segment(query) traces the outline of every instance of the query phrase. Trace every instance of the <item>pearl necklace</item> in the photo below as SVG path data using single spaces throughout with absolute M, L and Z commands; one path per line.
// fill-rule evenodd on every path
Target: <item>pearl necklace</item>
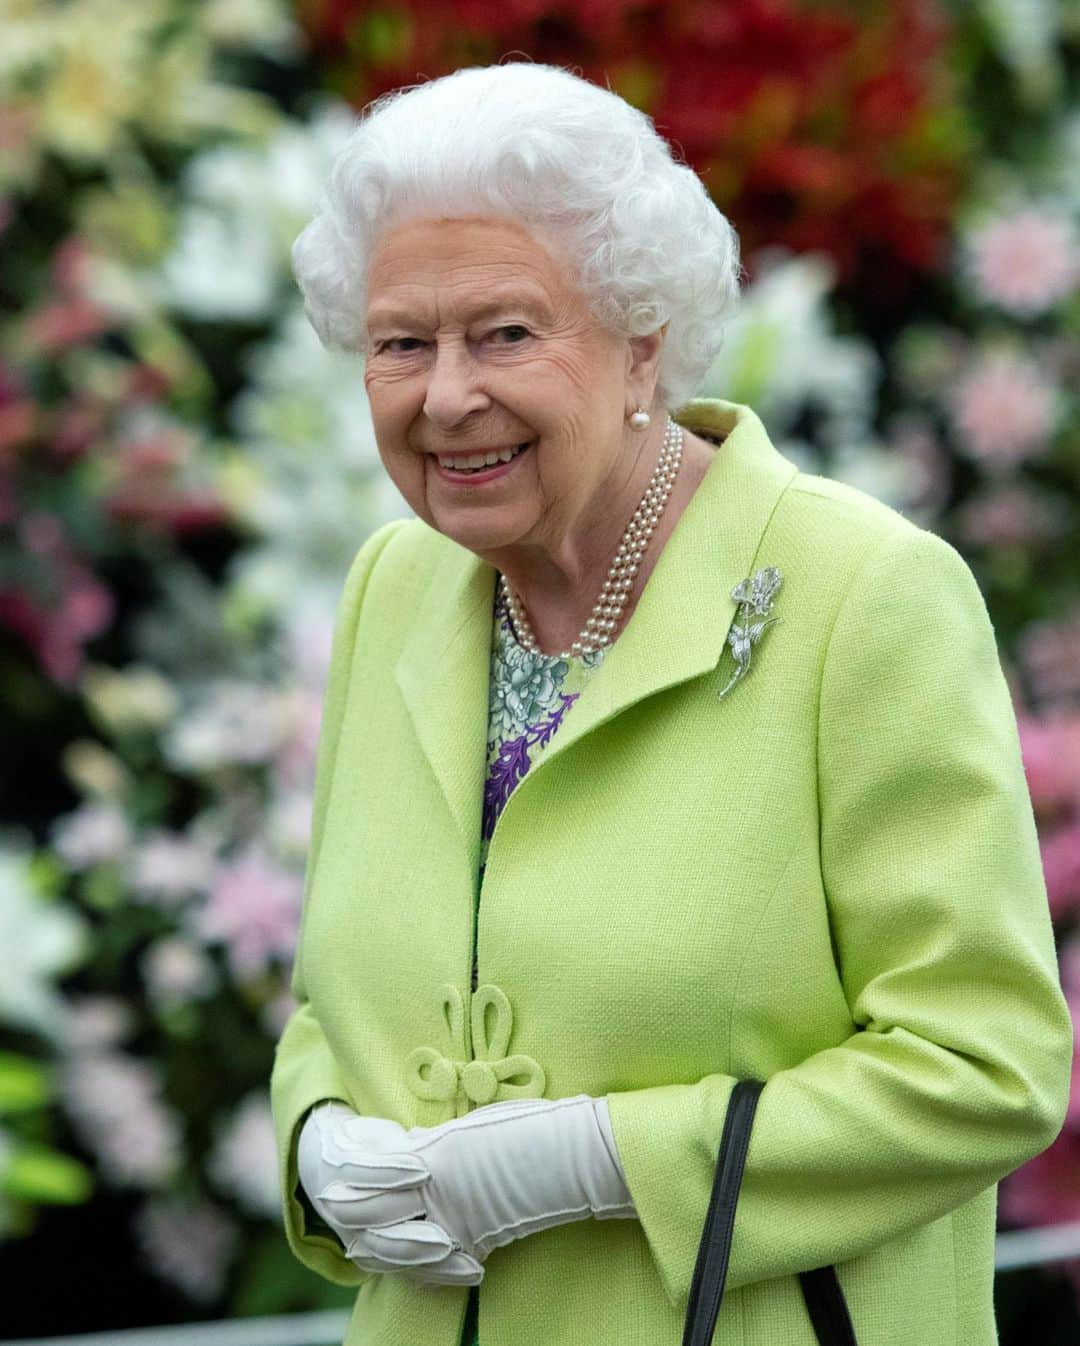
M 684 440 L 683 429 L 669 416 L 663 442 L 656 466 L 643 497 L 625 531 L 603 586 L 586 625 L 568 650 L 555 657 L 566 659 L 594 653 L 611 643 L 643 556 L 668 500 L 680 467 Z M 500 574 L 499 585 L 507 606 L 518 643 L 530 653 L 542 655 L 521 603 L 513 592 L 505 575 Z

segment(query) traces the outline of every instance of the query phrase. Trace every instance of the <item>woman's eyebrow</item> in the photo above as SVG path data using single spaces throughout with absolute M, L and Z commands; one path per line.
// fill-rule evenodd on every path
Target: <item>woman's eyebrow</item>
M 518 290 L 513 290 L 492 298 L 469 311 L 469 321 L 474 321 L 508 309 L 527 310 L 538 316 L 547 316 L 549 311 L 546 303 L 540 296 Z M 375 305 L 368 316 L 368 325 L 400 323 L 406 324 L 419 321 L 416 314 L 396 307 Z

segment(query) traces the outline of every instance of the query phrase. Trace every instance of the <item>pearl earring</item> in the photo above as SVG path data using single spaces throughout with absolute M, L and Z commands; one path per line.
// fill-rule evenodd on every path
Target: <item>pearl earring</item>
M 648 412 L 640 407 L 633 412 L 629 418 L 630 425 L 637 430 L 643 430 L 650 424 L 651 418 Z

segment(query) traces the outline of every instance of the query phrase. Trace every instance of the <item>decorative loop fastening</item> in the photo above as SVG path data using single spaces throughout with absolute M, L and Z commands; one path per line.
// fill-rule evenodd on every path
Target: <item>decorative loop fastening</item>
M 457 986 L 449 982 L 440 987 L 443 1017 L 446 1024 L 452 1054 L 448 1056 L 427 1045 L 415 1048 L 406 1059 L 407 1085 L 422 1100 L 454 1104 L 460 1093 L 471 1102 L 479 1105 L 516 1098 L 538 1098 L 543 1096 L 547 1079 L 538 1062 L 526 1054 L 507 1055 L 513 1027 L 513 1013 L 507 996 L 496 984 L 484 984 L 473 993 L 470 1014 L 474 1060 L 467 1059 L 464 1031 L 464 1006 Z M 494 1020 L 489 1037 L 487 1027 L 489 1010 L 494 1009 Z

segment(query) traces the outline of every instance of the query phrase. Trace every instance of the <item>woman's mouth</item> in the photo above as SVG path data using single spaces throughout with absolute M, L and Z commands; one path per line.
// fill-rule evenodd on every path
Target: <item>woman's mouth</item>
M 478 467 L 464 468 L 447 466 L 436 457 L 435 462 L 436 472 L 445 480 L 458 484 L 481 484 L 507 474 L 534 444 L 534 440 L 515 446 L 508 461 L 498 461 Z

